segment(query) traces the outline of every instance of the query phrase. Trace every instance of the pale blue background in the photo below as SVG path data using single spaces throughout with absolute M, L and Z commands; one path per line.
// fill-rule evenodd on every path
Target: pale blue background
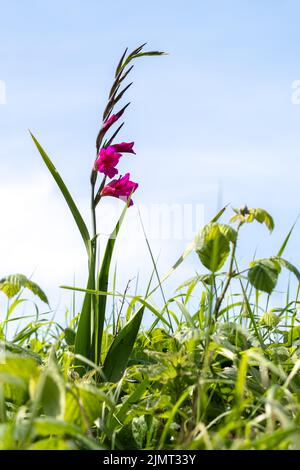
M 72 222 L 28 135 L 28 127 L 34 132 L 51 156 L 82 208 L 88 207 L 90 167 L 94 156 L 94 143 L 115 65 L 125 46 L 132 49 L 147 40 L 149 49 L 169 51 L 169 56 L 137 60 L 132 77 L 135 82 L 128 95 L 132 103 L 126 116 L 126 127 L 121 136 L 125 140 L 136 140 L 137 157 L 122 162 L 122 172 L 129 170 L 141 186 L 135 198 L 137 203 L 204 203 L 206 220 L 213 215 L 221 202 L 239 206 L 246 202 L 250 207 L 264 207 L 274 216 L 277 226 L 271 238 L 262 227 L 246 227 L 240 245 L 240 262 L 248 262 L 256 248 L 258 257 L 275 255 L 299 211 L 300 106 L 291 104 L 292 82 L 300 78 L 300 36 L 299 23 L 300 5 L 298 1 L 260 0 L 155 1 L 147 2 L 118 0 L 113 2 L 64 0 L 38 1 L 0 0 L 0 79 L 6 82 L 8 104 L 0 106 L 0 190 L 2 199 L 1 238 L 1 274 L 18 271 L 29 275 L 36 269 L 34 277 L 49 294 L 53 306 L 60 297 L 58 285 L 72 283 L 74 274 L 80 285 L 84 279 L 84 252 Z M 142 241 L 137 253 L 134 242 L 119 259 L 121 287 L 140 270 L 144 284 L 152 267 Z M 153 245 L 155 256 L 160 255 L 160 272 L 164 272 L 185 247 L 186 241 L 157 242 Z M 284 255 L 300 266 L 298 225 Z M 195 255 L 188 262 L 167 290 L 200 268 Z M 70 294 L 63 294 L 59 307 L 61 313 L 69 304 Z M 50 185 L 43 197 L 39 195 L 40 187 Z M 126 245 L 126 235 L 121 241 Z

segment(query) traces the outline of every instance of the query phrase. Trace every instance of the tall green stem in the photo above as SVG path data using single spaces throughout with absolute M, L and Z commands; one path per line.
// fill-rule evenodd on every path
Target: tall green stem
M 243 223 L 242 221 L 238 224 L 236 237 L 233 243 L 232 253 L 231 256 L 229 270 L 227 275 L 227 279 L 223 289 L 220 295 L 217 299 L 215 306 L 214 313 L 214 319 L 217 319 L 221 305 L 224 299 L 228 289 L 231 281 L 234 276 L 234 268 L 235 256 L 237 245 L 237 241 L 240 228 Z
M 97 230 L 96 217 L 95 194 L 95 186 L 97 179 L 97 173 L 94 168 L 91 175 L 91 211 L 92 227 L 91 250 L 91 258 L 89 261 L 89 267 L 93 288 L 96 289 L 96 275 L 97 253 Z M 99 344 L 98 338 L 99 330 L 97 308 L 98 299 L 97 296 L 93 295 L 91 305 L 91 331 L 92 353 L 94 358 L 94 362 L 98 365 L 99 357 L 98 343 Z

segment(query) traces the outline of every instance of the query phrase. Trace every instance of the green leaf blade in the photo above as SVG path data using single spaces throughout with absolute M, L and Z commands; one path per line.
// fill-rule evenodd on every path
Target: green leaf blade
M 52 175 L 58 186 L 64 198 L 67 203 L 75 221 L 79 230 L 87 250 L 90 254 L 90 237 L 89 232 L 83 219 L 69 191 L 60 175 L 45 151 L 31 132 L 29 132 L 42 158 L 48 169 Z

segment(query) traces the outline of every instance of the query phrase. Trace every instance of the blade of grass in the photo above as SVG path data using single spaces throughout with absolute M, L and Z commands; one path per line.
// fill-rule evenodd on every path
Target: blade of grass
M 81 235 L 85 245 L 88 254 L 90 257 L 90 237 L 89 232 L 83 219 L 69 191 L 54 165 L 45 151 L 31 132 L 29 132 L 42 158 L 48 169 L 52 175 L 58 186 L 64 198 L 67 203 L 76 223 Z
M 99 291 L 106 292 L 108 287 L 108 282 L 111 263 L 114 248 L 117 237 L 129 205 L 126 204 L 115 227 L 108 240 L 100 270 L 98 274 L 97 285 L 97 290 Z M 97 310 L 95 313 L 95 329 L 93 333 L 92 356 L 94 359 L 95 363 L 100 364 L 101 352 L 101 346 L 104 326 L 107 296 L 100 296 L 97 305 Z

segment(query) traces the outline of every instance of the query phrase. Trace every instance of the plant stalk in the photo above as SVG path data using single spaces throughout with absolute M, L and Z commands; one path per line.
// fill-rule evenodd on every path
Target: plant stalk
M 244 222 L 240 222 L 237 227 L 237 234 L 235 240 L 232 242 L 233 244 L 232 252 L 230 262 L 229 270 L 227 275 L 227 279 L 223 289 L 219 297 L 217 298 L 213 315 L 214 319 L 217 319 L 220 309 L 222 303 L 224 299 L 228 289 L 231 281 L 235 274 L 234 269 L 235 256 L 237 245 L 237 241 L 240 228 Z

